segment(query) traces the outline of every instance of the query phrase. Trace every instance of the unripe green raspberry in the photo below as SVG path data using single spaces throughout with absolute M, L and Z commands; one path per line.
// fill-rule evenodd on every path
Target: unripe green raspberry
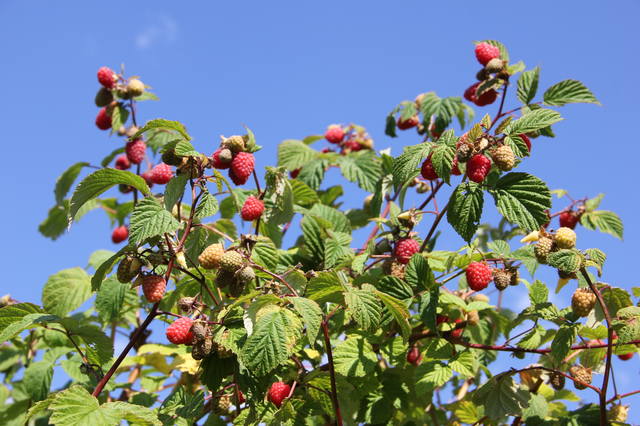
M 473 153 L 473 149 L 471 145 L 467 143 L 461 143 L 457 150 L 456 154 L 459 162 L 464 162 L 468 161 L 471 157 Z
M 243 284 L 247 284 L 255 279 L 255 272 L 251 266 L 246 266 L 236 272 L 235 277 L 238 282 Z
M 560 227 L 556 232 L 555 237 L 555 241 L 558 247 L 562 249 L 570 249 L 575 247 L 576 241 L 576 233 L 571 229 L 567 227 Z
M 113 95 L 111 91 L 103 87 L 101 88 L 100 88 L 95 97 L 95 103 L 97 107 L 104 107 L 110 104 L 113 100 Z
M 131 80 L 130 80 L 127 86 L 127 90 L 130 96 L 135 97 L 142 95 L 144 93 L 145 87 L 143 83 L 138 79 L 133 79 Z
M 511 272 L 503 269 L 495 268 L 494 267 L 493 271 L 493 278 L 494 284 L 497 289 L 501 291 L 505 289 L 509 286 L 511 282 L 512 276 Z
M 506 145 L 501 145 L 492 152 L 492 157 L 495 163 L 501 171 L 508 171 L 512 169 L 515 165 L 515 156 L 510 146 Z
M 607 418 L 610 422 L 614 422 L 625 423 L 628 417 L 629 406 L 625 406 L 616 404 L 617 405 L 613 405 L 607 413 Z
M 553 248 L 554 242 L 551 238 L 545 237 L 540 237 L 537 242 L 534 248 L 534 253 L 539 263 L 546 264 L 548 255 L 550 254 Z
M 584 367 L 580 365 L 573 365 L 569 370 L 570 375 L 574 378 L 583 382 L 587 384 L 592 384 L 592 373 L 591 369 Z M 586 389 L 587 386 L 574 381 L 575 388 L 581 390 Z
M 501 71 L 504 67 L 505 63 L 499 58 L 493 58 L 486 64 L 485 68 L 486 72 L 491 74 L 494 73 Z
M 198 258 L 198 260 L 201 266 L 206 269 L 213 269 L 218 267 L 220 260 L 224 253 L 224 248 L 222 244 L 218 243 L 215 243 L 210 245 L 202 252 Z
M 236 279 L 229 284 L 228 291 L 228 295 L 231 297 L 236 298 L 240 296 L 243 292 L 245 288 L 245 283 L 242 282 Z
M 245 149 L 245 142 L 242 136 L 235 135 L 225 139 L 222 143 L 223 147 L 228 149 L 234 153 L 243 152 Z
M 227 271 L 234 272 L 238 270 L 244 264 L 244 259 L 242 255 L 238 252 L 234 250 L 229 250 L 224 253 L 220 258 L 219 262 L 220 268 Z
M 596 295 L 592 292 L 590 288 L 579 288 L 573 293 L 571 303 L 573 312 L 580 317 L 584 317 L 588 316 L 591 311 L 594 307 L 596 302 Z
M 129 283 L 132 279 L 136 277 L 140 271 L 142 264 L 138 258 L 131 256 L 127 256 L 119 263 L 116 276 L 119 282 L 124 283 Z
M 215 283 L 218 288 L 224 288 L 226 287 L 235 281 L 235 273 L 231 271 L 221 270 L 219 270 L 216 276 Z

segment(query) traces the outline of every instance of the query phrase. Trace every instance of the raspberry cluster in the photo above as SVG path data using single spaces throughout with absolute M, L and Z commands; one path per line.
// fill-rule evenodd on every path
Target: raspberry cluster
M 255 168 L 255 159 L 252 153 L 247 152 L 249 139 L 248 135 L 243 136 L 235 135 L 228 138 L 223 137 L 220 146 L 212 155 L 210 160 L 213 167 L 222 170 L 229 169 L 229 178 L 237 185 L 244 185 L 248 180 Z
M 475 55 L 478 61 L 483 67 L 476 75 L 478 81 L 465 90 L 464 94 L 464 98 L 478 106 L 485 106 L 494 103 L 498 96 L 498 89 L 507 83 L 508 75 L 506 71 L 506 61 L 502 60 L 500 49 L 492 42 L 483 41 L 476 44 L 475 49 Z
M 345 155 L 351 152 L 359 151 L 365 149 L 373 149 L 373 141 L 364 128 L 354 124 L 344 125 L 332 124 L 326 129 L 324 136 L 328 142 L 340 148 L 340 154 Z M 333 148 L 326 148 L 321 152 L 334 152 Z M 297 176 L 298 171 L 295 175 Z

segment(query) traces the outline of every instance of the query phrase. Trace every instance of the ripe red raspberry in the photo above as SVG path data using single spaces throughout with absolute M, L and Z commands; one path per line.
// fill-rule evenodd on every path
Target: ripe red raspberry
M 131 163 L 136 164 L 140 164 L 143 160 L 145 155 L 146 149 L 146 143 L 141 139 L 136 139 L 136 140 L 128 142 L 125 147 L 125 152 L 127 157 Z
M 126 155 L 121 155 L 116 158 L 115 164 L 115 168 L 119 170 L 125 170 L 129 169 L 131 165 L 129 160 Z
M 407 362 L 416 366 L 419 365 L 422 359 L 422 355 L 418 347 L 414 345 L 414 346 L 411 347 L 407 353 L 406 358 Z
M 239 152 L 233 159 L 231 163 L 231 167 L 229 175 L 233 182 L 237 185 L 242 185 L 247 182 L 248 178 L 253 172 L 255 164 L 255 160 L 253 154 L 244 152 Z
M 212 156 L 213 160 L 213 164 L 214 168 L 219 169 L 227 169 L 231 166 L 231 162 L 226 162 L 226 163 L 220 159 L 220 153 L 223 149 L 224 148 L 219 148 L 214 152 Z
M 466 173 L 470 180 L 477 183 L 481 183 L 485 179 L 489 172 L 491 168 L 491 160 L 487 157 L 481 154 L 475 154 L 467 163 Z
M 563 211 L 559 216 L 560 227 L 564 227 L 574 229 L 579 219 L 578 215 L 575 212 L 571 211 Z
M 498 92 L 493 89 L 490 89 L 478 96 L 476 98 L 473 102 L 478 106 L 485 106 L 493 103 L 497 99 L 498 93 Z
M 412 256 L 420 250 L 420 244 L 415 240 L 411 238 L 400 239 L 396 244 L 394 254 L 398 261 L 403 264 L 407 264 Z
M 338 144 L 342 142 L 344 138 L 345 133 L 341 126 L 337 125 L 332 125 L 328 127 L 328 128 L 324 136 L 327 141 L 331 143 Z
M 112 122 L 111 116 L 107 113 L 106 107 L 102 107 L 99 111 L 96 117 L 95 122 L 96 126 L 101 130 L 107 130 L 111 128 Z
M 490 44 L 485 42 L 480 42 L 475 47 L 475 54 L 477 59 L 483 66 L 487 64 L 491 59 L 498 58 L 500 57 L 500 52 L 499 48 Z
M 300 168 L 290 171 L 290 178 L 293 179 L 297 178 L 301 170 L 301 168 Z
M 475 103 L 477 98 L 476 93 L 477 89 L 481 83 L 479 82 L 475 83 L 466 89 L 464 93 L 464 98 L 470 102 L 471 102 Z
M 283 382 L 274 382 L 271 386 L 268 392 L 268 397 L 269 401 L 273 403 L 276 407 L 280 408 L 284 399 L 288 397 L 291 390 L 291 386 Z
M 464 327 L 459 327 L 461 328 L 455 328 L 451 331 L 450 336 L 454 339 L 458 339 L 462 337 L 464 331 Z M 458 324 L 463 322 L 463 320 L 459 318 L 459 319 L 454 320 L 454 328 Z
M 458 160 L 457 156 L 454 156 L 454 159 L 452 164 L 451 173 L 450 171 L 451 175 L 453 175 L 458 176 L 462 174 L 458 166 Z
M 141 174 L 141 176 L 145 181 L 149 187 L 150 189 L 153 185 L 152 174 L 152 170 L 147 170 Z
M 468 285 L 471 289 L 475 291 L 479 291 L 485 289 L 492 280 L 492 271 L 490 267 L 485 263 L 481 262 L 473 262 L 467 266 L 465 273 Z
M 449 320 L 449 318 L 447 316 L 438 314 L 436 317 L 436 325 L 437 325 L 448 322 Z
M 434 168 L 432 163 L 431 156 L 429 156 L 423 163 L 421 169 L 421 174 L 423 178 L 429 180 L 433 180 L 438 179 L 438 176 Z
M 403 120 L 400 116 L 397 121 L 397 127 L 401 130 L 406 130 L 414 127 L 418 125 L 419 123 L 419 117 L 416 115 L 413 116 Z
M 125 224 L 114 229 L 112 233 L 112 242 L 116 244 L 120 243 L 124 241 L 128 238 L 128 228 Z
M 527 147 L 529 154 L 531 151 L 531 141 L 529 137 L 525 134 L 519 134 L 520 138 L 523 140 Z
M 246 200 L 241 210 L 241 216 L 243 220 L 248 221 L 252 221 L 258 219 L 264 211 L 264 203 L 257 198 L 253 196 L 249 196 Z
M 629 360 L 633 357 L 635 353 L 633 352 L 628 352 L 630 353 L 622 354 L 618 355 L 618 358 L 621 360 L 625 361 Z
M 321 151 L 321 153 L 323 153 L 336 152 L 333 149 L 329 148 L 323 148 Z
M 168 339 L 171 343 L 178 344 L 188 344 L 192 342 L 194 337 L 191 331 L 192 321 L 189 317 L 181 317 L 175 321 L 168 327 L 166 331 L 166 335 Z
M 341 152 L 341 155 L 345 155 L 351 152 L 361 151 L 362 147 L 358 141 L 354 139 L 350 139 L 346 141 L 345 141 L 343 145 L 343 148 Z
M 173 172 L 170 166 L 164 163 L 161 163 L 153 167 L 151 171 L 151 179 L 153 183 L 163 185 L 169 182 L 173 176 Z
M 108 67 L 104 66 L 98 70 L 97 75 L 98 80 L 101 85 L 107 89 L 114 89 L 116 82 L 116 76 L 115 72 Z
M 146 299 L 150 302 L 155 303 L 161 301 L 165 293 L 166 289 L 166 281 L 162 276 L 158 275 L 147 275 L 142 278 L 142 288 Z

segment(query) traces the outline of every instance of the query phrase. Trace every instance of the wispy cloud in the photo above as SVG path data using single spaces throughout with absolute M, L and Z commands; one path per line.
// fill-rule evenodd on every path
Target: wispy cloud
M 138 49 L 147 49 L 158 43 L 170 43 L 176 40 L 178 33 L 178 25 L 171 17 L 164 15 L 155 18 L 153 23 L 144 28 L 144 29 L 135 36 L 135 44 Z

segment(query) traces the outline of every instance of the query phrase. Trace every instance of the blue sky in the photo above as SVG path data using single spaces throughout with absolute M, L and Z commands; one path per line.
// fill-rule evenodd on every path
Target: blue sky
M 125 64 L 129 74 L 140 75 L 162 100 L 158 103 L 148 102 L 140 106 L 141 121 L 159 117 L 183 121 L 193 136 L 195 147 L 210 153 L 218 143 L 218 135 L 240 133 L 243 123 L 252 128 L 264 149 L 258 156 L 258 168 L 274 163 L 278 142 L 322 132 L 328 123 L 353 122 L 366 126 L 380 148 L 392 147 L 394 153 L 419 140 L 412 134 L 393 140 L 383 135 L 385 114 L 399 102 L 431 89 L 443 96 L 459 96 L 473 82 L 478 65 L 473 55 L 473 39 L 499 39 L 508 46 L 513 62 L 522 59 L 529 67 L 541 65 L 541 89 L 568 77 L 581 80 L 592 90 L 604 106 L 572 105 L 561 110 L 565 120 L 554 127 L 557 139 L 535 139 L 532 158 L 526 160 L 525 169 L 547 181 L 551 188 L 566 188 L 575 198 L 606 192 L 602 207 L 619 213 L 625 224 L 625 242 L 583 229 L 578 231 L 581 247 L 599 247 L 608 253 L 604 281 L 628 288 L 640 283 L 629 267 L 637 259 L 630 246 L 640 237 L 635 164 L 640 152 L 634 127 L 640 90 L 637 82 L 640 3 L 632 1 L 607 2 L 514 2 L 504 7 L 471 8 L 469 2 L 310 2 L 188 2 L 176 7 L 174 2 L 107 2 L 36 3 L 5 0 L 0 5 L 0 36 L 3 41 L 3 101 L 0 105 L 6 160 L 1 170 L 5 206 L 0 213 L 6 228 L 2 255 L 6 265 L 1 290 L 23 301 L 39 301 L 40 289 L 49 275 L 63 268 L 86 265 L 89 253 L 100 248 L 112 249 L 108 220 L 98 212 L 91 213 L 55 243 L 42 237 L 36 229 L 54 203 L 53 182 L 69 164 L 84 160 L 96 163 L 121 142 L 95 129 L 93 97 L 98 87 L 95 74 L 99 66 Z M 639 372 L 638 356 L 618 370 L 618 385 L 629 391 Z M 462 242 L 454 235 L 443 238 L 444 248 L 457 249 Z M 522 308 L 523 294 L 515 292 L 514 303 Z M 554 287 L 553 274 L 541 275 Z M 495 105 L 478 111 L 493 113 Z M 512 95 L 505 105 L 517 105 Z M 569 289 L 561 294 L 566 304 Z

